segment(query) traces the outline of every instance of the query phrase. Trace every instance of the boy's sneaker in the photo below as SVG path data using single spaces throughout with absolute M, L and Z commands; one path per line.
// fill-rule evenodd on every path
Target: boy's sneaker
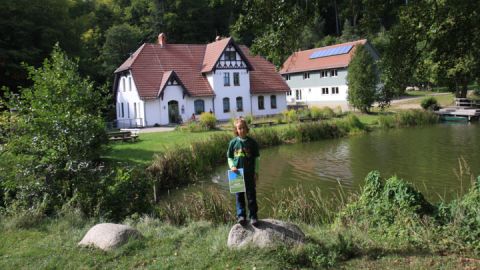
M 239 217 L 238 218 L 238 222 L 242 227 L 243 225 L 243 227 L 247 225 L 247 221 L 245 217 L 241 216 Z
M 251 221 L 251 225 L 253 226 L 257 226 L 259 222 L 257 218 L 252 218 Z

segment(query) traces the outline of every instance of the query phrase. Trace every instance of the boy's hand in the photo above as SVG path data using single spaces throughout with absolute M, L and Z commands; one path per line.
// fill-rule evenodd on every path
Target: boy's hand
M 231 167 L 231 170 L 236 173 L 238 171 L 237 167 Z

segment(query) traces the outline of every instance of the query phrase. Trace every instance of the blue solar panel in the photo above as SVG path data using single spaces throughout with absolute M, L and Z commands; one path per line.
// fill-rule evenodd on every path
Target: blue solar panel
M 330 56 L 345 54 L 349 52 L 353 46 L 354 45 L 344 45 L 346 46 L 341 46 L 333 48 L 320 50 L 315 52 L 311 54 L 309 58 L 312 59 Z

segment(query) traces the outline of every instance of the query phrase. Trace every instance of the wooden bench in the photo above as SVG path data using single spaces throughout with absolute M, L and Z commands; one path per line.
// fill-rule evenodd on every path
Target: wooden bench
M 262 122 L 256 122 L 251 124 L 252 127 L 258 127 L 267 126 L 271 126 L 275 123 L 272 121 L 264 121 Z
M 138 133 L 135 134 L 128 130 L 119 130 L 121 131 L 116 131 L 107 133 L 108 136 L 110 141 L 135 141 L 138 137 Z
M 300 117 L 299 120 L 301 122 L 309 122 L 314 120 L 310 117 Z

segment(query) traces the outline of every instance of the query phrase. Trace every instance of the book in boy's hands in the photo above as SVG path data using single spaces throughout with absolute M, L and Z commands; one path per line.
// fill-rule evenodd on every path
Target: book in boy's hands
M 231 193 L 245 192 L 244 172 L 243 169 L 239 169 L 235 172 L 229 169 L 227 172 L 229 184 L 230 192 Z

